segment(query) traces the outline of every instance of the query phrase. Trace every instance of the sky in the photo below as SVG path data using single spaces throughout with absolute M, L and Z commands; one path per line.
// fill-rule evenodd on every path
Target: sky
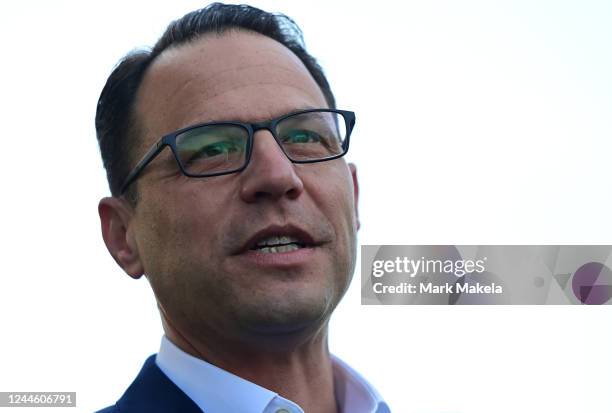
M 347 159 L 357 164 L 360 187 L 360 244 L 612 244 L 610 165 L 612 129 L 612 3 L 604 1 L 433 1 L 322 2 L 255 1 L 250 4 L 291 16 L 302 27 L 308 49 L 321 63 L 337 96 L 338 107 L 356 112 L 357 122 Z M 0 35 L 3 40 L 0 78 L 3 148 L 0 157 L 3 191 L 2 201 L 0 319 L 3 325 L 0 350 L 0 391 L 77 391 L 77 411 L 90 411 L 112 404 L 129 385 L 147 356 L 157 351 L 163 330 L 147 280 L 127 277 L 108 255 L 100 234 L 97 202 L 109 193 L 95 137 L 94 116 L 98 96 L 115 63 L 129 50 L 153 44 L 170 21 L 207 3 L 179 0 L 171 2 L 7 1 L 0 4 Z M 352 285 L 330 324 L 330 349 L 365 375 L 379 390 L 395 412 L 420 413 L 548 412 L 611 412 L 612 340 L 610 307 L 564 306 L 360 306 L 359 267 Z

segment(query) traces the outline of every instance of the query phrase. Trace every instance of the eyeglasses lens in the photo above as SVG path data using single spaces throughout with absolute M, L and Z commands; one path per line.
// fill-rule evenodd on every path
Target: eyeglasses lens
M 228 172 L 240 169 L 245 165 L 248 148 L 249 132 L 245 127 L 232 124 L 216 124 L 197 127 L 182 133 L 176 137 L 176 144 L 177 154 L 183 167 L 187 173 L 194 175 L 204 175 Z M 344 142 L 346 138 L 346 122 L 341 114 L 321 111 L 296 114 L 285 118 L 277 123 L 275 133 L 284 151 L 291 160 L 298 161 L 322 160 L 342 154 L 344 150 Z
M 275 133 L 288 157 L 293 160 L 299 161 L 310 160 L 320 160 L 336 156 L 344 152 L 343 144 L 346 137 L 345 121 L 342 115 L 331 112 L 308 112 L 287 117 L 278 123 Z
M 247 150 L 248 132 L 245 128 L 236 125 L 220 124 L 204 126 L 192 129 L 177 136 L 176 141 L 177 152 L 184 169 L 189 173 L 194 175 L 219 173 L 239 169 L 244 165 Z

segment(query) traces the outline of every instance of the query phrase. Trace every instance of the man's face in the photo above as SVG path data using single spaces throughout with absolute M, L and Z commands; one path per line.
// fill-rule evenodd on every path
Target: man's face
M 215 332 L 235 338 L 249 334 L 284 333 L 323 325 L 347 288 L 355 266 L 356 204 L 356 183 L 354 171 L 341 159 L 313 164 L 291 164 L 268 130 L 255 133 L 252 157 L 247 168 L 240 173 L 208 178 L 188 178 L 181 174 L 168 147 L 147 167 L 138 181 L 139 200 L 128 228 L 134 239 L 141 264 L 155 292 L 158 302 L 175 326 L 196 335 Z M 254 122 L 266 120 L 300 109 L 327 107 L 323 94 L 302 63 L 291 51 L 273 40 L 255 33 L 229 32 L 220 36 L 205 36 L 191 43 L 168 50 L 158 57 L 146 74 L 137 98 L 136 111 L 142 131 L 136 158 L 141 156 L 160 136 L 189 125 L 210 121 L 228 120 Z M 287 252 L 273 252 L 255 246 L 266 240 L 274 242 L 274 237 L 291 237 L 307 247 Z

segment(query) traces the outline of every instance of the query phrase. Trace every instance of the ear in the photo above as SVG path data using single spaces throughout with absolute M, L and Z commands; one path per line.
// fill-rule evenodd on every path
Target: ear
M 141 277 L 144 273 L 144 269 L 140 259 L 133 231 L 132 221 L 134 213 L 133 209 L 124 199 L 116 197 L 105 197 L 99 201 L 98 210 L 101 223 L 102 235 L 108 250 L 116 262 L 127 274 L 136 279 Z
M 351 173 L 353 184 L 354 198 L 355 208 L 355 212 L 356 228 L 358 229 L 360 228 L 360 224 L 358 210 L 359 187 L 358 182 L 356 168 L 355 164 L 351 163 L 348 164 Z

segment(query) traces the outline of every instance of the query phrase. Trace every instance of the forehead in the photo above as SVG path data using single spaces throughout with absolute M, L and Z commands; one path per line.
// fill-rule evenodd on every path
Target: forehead
M 258 121 L 268 119 L 298 109 L 310 107 L 327 107 L 323 94 L 303 63 L 289 49 L 272 39 L 256 33 L 232 30 L 220 35 L 212 34 L 203 36 L 192 42 L 166 50 L 156 59 L 146 73 L 138 93 L 136 107 L 137 116 L 146 132 L 145 141 L 150 142 L 169 132 L 195 123 L 216 120 Z

